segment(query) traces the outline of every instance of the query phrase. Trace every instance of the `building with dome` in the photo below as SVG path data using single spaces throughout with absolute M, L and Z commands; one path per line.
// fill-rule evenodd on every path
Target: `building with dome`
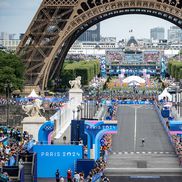
M 134 48 L 138 47 L 138 44 L 134 36 L 131 36 L 126 45 L 126 46 L 130 48 Z

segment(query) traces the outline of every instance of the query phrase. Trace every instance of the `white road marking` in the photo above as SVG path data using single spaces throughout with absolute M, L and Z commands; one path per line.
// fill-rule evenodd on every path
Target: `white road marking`
M 135 108 L 135 117 L 134 130 L 134 153 L 136 150 L 136 132 L 137 126 L 136 128 L 137 120 L 137 108 Z

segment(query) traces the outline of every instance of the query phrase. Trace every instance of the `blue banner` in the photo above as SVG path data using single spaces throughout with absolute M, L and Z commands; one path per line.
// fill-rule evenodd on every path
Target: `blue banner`
M 61 176 L 66 177 L 67 175 L 67 170 L 70 168 L 74 175 L 74 166 L 77 160 L 78 159 L 82 159 L 83 155 L 83 147 L 80 145 L 36 145 L 33 147 L 33 151 L 37 153 L 37 177 L 40 178 L 55 178 L 55 173 L 58 168 Z
M 182 131 L 182 121 L 178 121 L 173 120 L 169 121 L 170 131 Z
M 118 104 L 153 104 L 153 101 L 134 101 L 130 100 L 126 101 L 128 100 L 122 101 L 124 100 L 120 100 L 116 102 L 118 102 Z M 113 101 L 112 100 L 112 102 L 113 102 Z

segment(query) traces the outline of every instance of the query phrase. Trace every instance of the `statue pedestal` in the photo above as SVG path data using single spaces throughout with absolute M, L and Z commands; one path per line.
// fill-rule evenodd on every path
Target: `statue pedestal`
M 25 117 L 21 123 L 23 124 L 23 131 L 27 131 L 30 135 L 33 135 L 33 140 L 34 138 L 37 142 L 38 140 L 38 136 L 39 130 L 42 125 L 46 120 L 46 118 L 45 117 L 35 116 L 33 117 Z
M 82 102 L 82 98 L 83 90 L 78 88 L 73 88 L 69 90 L 69 100 L 74 99 L 75 99 L 75 100 L 78 105 Z

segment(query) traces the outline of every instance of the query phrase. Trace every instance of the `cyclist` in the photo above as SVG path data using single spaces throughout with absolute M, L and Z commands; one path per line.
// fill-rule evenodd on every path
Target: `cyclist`
M 145 140 L 146 139 L 142 138 L 142 146 L 144 146 Z

